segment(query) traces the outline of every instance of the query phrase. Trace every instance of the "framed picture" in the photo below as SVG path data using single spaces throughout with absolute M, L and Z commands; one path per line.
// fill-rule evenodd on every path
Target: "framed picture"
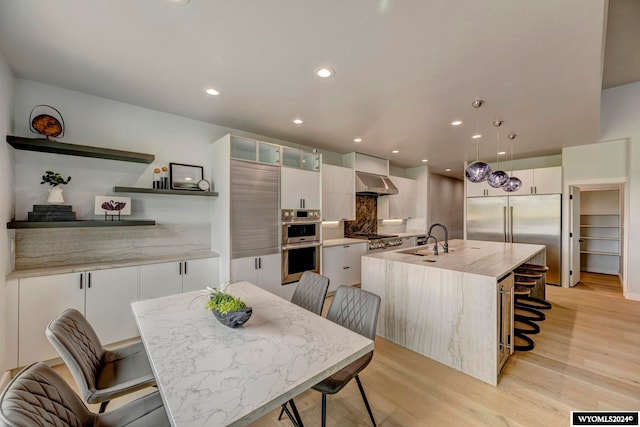
M 201 191 L 198 184 L 203 178 L 203 166 L 188 165 L 175 163 L 169 163 L 170 181 L 170 188 L 176 190 L 188 190 Z
M 131 215 L 131 197 L 99 196 L 95 196 L 94 211 L 95 215 L 115 216 L 126 215 Z

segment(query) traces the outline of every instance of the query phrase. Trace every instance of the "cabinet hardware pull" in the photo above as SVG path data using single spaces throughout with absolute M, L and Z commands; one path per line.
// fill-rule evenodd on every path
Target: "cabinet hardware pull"
M 80 289 L 83 289 L 83 273 L 81 273 L 80 276 Z
M 258 268 L 258 258 L 254 258 L 254 269 L 257 270 Z
M 182 275 L 182 262 L 179 262 L 179 275 Z
M 258 261 L 258 269 L 261 269 L 261 259 L 259 256 Z
M 344 269 L 350 269 L 350 266 L 346 266 L 344 267 L 342 268 Z
M 188 274 L 187 270 L 187 266 L 188 264 L 186 260 L 184 263 L 184 274 L 186 275 Z
M 351 246 L 349 245 L 345 245 L 347 246 L 343 246 L 343 248 L 348 248 Z
M 87 273 L 88 281 L 87 287 L 90 288 L 91 288 L 92 277 L 92 273 L 88 272 L 90 273 Z

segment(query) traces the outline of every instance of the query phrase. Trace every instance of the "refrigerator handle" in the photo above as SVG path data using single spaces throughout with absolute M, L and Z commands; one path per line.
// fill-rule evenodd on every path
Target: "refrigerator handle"
M 503 206 L 503 241 L 506 242 L 507 242 L 507 207 L 505 206 Z
M 510 243 L 513 243 L 513 208 L 514 210 L 513 206 L 510 206 L 510 213 L 509 218 L 510 216 L 510 222 L 509 226 L 510 230 L 509 229 L 510 239 Z

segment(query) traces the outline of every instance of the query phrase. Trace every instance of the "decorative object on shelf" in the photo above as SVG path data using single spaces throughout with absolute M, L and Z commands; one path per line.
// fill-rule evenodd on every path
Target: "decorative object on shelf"
M 499 188 L 504 186 L 509 179 L 509 175 L 505 172 L 499 169 L 500 165 L 499 158 L 499 129 L 503 122 L 504 121 L 498 120 L 493 123 L 496 128 L 496 168 L 498 169 L 490 173 L 487 179 L 489 185 L 494 188 Z
M 42 178 L 41 184 L 49 183 L 51 187 L 47 190 L 50 192 L 46 203 L 55 204 L 61 204 L 65 202 L 62 195 L 63 190 L 59 186 L 68 184 L 71 179 L 70 175 L 66 180 L 62 176 L 55 172 L 51 171 L 46 171 Z
M 476 100 L 472 102 L 472 106 L 476 109 L 476 132 L 472 137 L 476 142 L 476 160 L 467 166 L 465 170 L 466 179 L 472 182 L 477 183 L 484 181 L 491 172 L 491 169 L 488 164 L 479 160 L 479 140 L 482 136 L 479 132 L 479 108 L 483 105 L 484 101 L 482 100 Z
M 510 153 L 511 151 L 510 157 L 511 157 L 510 161 L 511 165 L 511 175 L 510 177 L 502 188 L 505 192 L 509 192 L 509 193 L 518 191 L 521 188 L 522 184 L 521 180 L 518 178 L 513 176 L 513 148 L 514 140 L 517 135 L 513 133 L 508 135 L 508 138 L 511 142 Z
M 210 181 L 203 179 L 198 182 L 198 188 L 203 191 L 210 191 L 211 187 Z
M 238 298 L 227 293 L 227 290 L 233 282 L 226 282 L 221 284 L 216 288 L 207 287 L 203 292 L 208 297 L 207 309 L 211 310 L 218 321 L 224 325 L 231 328 L 236 328 L 242 326 L 248 321 L 252 314 L 252 308 L 246 306 L 246 304 Z
M 95 215 L 104 215 L 105 222 L 110 217 L 113 221 L 116 216 L 119 222 L 121 215 L 131 215 L 131 197 L 99 196 L 95 196 L 94 211 Z
M 153 189 L 160 189 L 161 187 L 161 176 L 160 178 L 161 169 L 159 168 L 154 168 L 153 183 Z
M 161 171 L 162 171 L 161 180 L 161 189 L 169 189 L 169 179 L 167 176 L 168 169 L 167 166 L 162 166 Z
M 190 190 L 201 191 L 198 184 L 203 178 L 203 166 L 198 166 L 174 163 L 169 163 L 171 189 L 178 190 Z
M 76 214 L 72 210 L 72 206 L 68 205 L 33 205 L 33 211 L 28 212 L 28 221 L 35 222 L 46 222 L 69 221 L 76 221 Z
M 64 137 L 64 120 L 60 112 L 54 107 L 47 105 L 38 105 L 33 108 L 30 114 L 29 121 L 30 131 L 34 133 L 40 134 L 45 136 L 48 141 L 56 141 L 52 137 Z

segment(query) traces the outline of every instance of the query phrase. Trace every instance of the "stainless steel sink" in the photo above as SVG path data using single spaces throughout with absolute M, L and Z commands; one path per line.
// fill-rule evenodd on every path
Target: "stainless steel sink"
M 415 248 L 411 249 L 402 251 L 398 251 L 398 253 L 417 256 L 430 256 L 434 255 L 434 253 L 432 249 L 418 249 Z M 438 251 L 438 256 L 443 255 L 442 251 Z M 450 253 L 454 251 L 453 249 L 449 248 Z

